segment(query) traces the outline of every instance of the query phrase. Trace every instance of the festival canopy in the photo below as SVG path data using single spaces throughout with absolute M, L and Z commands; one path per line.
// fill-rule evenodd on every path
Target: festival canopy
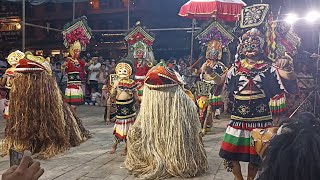
M 190 1 L 183 5 L 180 10 L 179 14 L 180 16 L 195 19 L 206 19 L 215 18 L 224 21 L 233 22 L 238 20 L 238 16 L 240 16 L 242 7 L 247 5 L 241 0 L 190 0 Z

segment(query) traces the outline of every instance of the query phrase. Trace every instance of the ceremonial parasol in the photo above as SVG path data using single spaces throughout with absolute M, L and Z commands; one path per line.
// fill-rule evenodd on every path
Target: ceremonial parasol
M 234 22 L 238 20 L 238 16 L 240 15 L 242 7 L 246 5 L 242 0 L 190 0 L 190 1 L 183 5 L 180 10 L 179 14 L 180 16 L 195 19 L 206 19 L 215 18 L 223 21 Z
M 237 21 L 239 16 L 240 16 L 242 7 L 246 5 L 242 0 L 190 0 L 190 1 L 183 5 L 180 10 L 179 15 L 180 16 L 189 18 L 193 19 L 192 26 L 191 50 L 191 58 L 192 60 L 193 46 L 193 40 L 195 24 L 195 19 L 209 19 L 213 18 L 217 20 L 225 21 L 229 22 L 233 22 Z

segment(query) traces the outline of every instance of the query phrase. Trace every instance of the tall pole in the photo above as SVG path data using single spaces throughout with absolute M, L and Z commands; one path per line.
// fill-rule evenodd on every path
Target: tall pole
M 25 0 L 22 0 L 22 50 L 24 53 L 25 49 L 25 29 L 26 15 L 25 11 L 26 9 L 25 4 Z
M 73 21 L 75 18 L 75 8 L 76 2 L 75 1 L 77 0 L 73 0 Z
M 194 42 L 193 44 L 194 40 L 194 32 L 196 21 L 193 17 L 192 22 L 192 26 L 191 41 L 191 46 L 190 50 L 191 48 L 190 57 L 191 62 L 193 59 L 193 46 Z
M 128 32 L 130 29 L 130 4 L 131 4 L 130 0 L 128 0 L 128 4 L 127 15 L 127 24 L 128 22 L 127 27 Z
M 316 88 L 314 92 L 315 92 L 314 108 L 314 114 L 316 114 L 317 110 L 317 101 L 319 97 L 320 99 L 319 94 L 319 92 Z M 316 80 L 316 86 L 314 87 L 318 88 L 319 78 L 318 80 L 319 74 L 319 63 L 320 59 L 318 56 L 317 60 L 316 64 L 317 63 L 316 67 L 317 69 L 316 73 L 317 71 L 315 82 Z M 318 55 L 320 54 L 320 31 L 318 31 Z

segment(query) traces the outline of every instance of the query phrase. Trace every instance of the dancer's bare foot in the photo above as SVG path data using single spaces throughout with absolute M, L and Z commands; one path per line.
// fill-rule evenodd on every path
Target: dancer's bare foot
M 127 154 L 127 148 L 124 148 L 123 153 L 121 153 L 121 156 L 126 156 Z
M 114 143 L 112 147 L 112 150 L 108 153 L 110 154 L 114 154 L 116 151 L 117 147 L 117 143 Z

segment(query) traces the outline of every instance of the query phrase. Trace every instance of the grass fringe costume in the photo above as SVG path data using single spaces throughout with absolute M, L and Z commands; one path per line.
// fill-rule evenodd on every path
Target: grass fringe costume
M 38 156 L 45 159 L 52 157 L 66 150 L 72 146 L 77 146 L 88 138 L 89 134 L 83 126 L 81 120 L 77 118 L 71 110 L 69 105 L 63 102 L 63 98 L 55 79 L 51 74 L 50 63 L 40 56 L 36 57 L 30 53 L 26 53 L 26 57 L 31 59 L 22 59 L 17 66 L 10 94 L 10 101 L 11 105 L 10 112 L 10 118 L 7 127 L 7 132 L 2 144 L 1 149 L 5 155 L 8 153 L 10 148 L 14 148 L 18 151 L 22 152 L 25 150 L 29 150 L 33 153 L 39 153 Z M 39 59 L 39 61 L 34 61 L 35 59 Z
M 145 179 L 159 179 L 171 177 L 180 177 L 184 178 L 197 176 L 203 173 L 207 170 L 208 166 L 207 158 L 200 133 L 201 129 L 198 115 L 196 105 L 179 84 L 180 83 L 174 71 L 162 65 L 158 65 L 151 69 L 147 75 L 145 83 L 143 99 L 139 113 L 135 123 L 130 129 L 127 136 L 128 144 L 128 151 L 125 163 L 126 168 L 136 176 Z

